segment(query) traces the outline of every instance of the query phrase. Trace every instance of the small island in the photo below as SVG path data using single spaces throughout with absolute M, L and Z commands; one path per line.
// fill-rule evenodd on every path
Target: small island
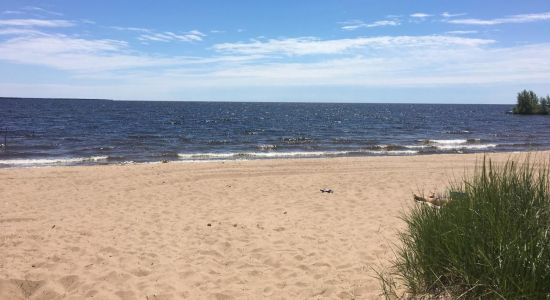
M 517 94 L 517 105 L 513 108 L 512 113 L 516 114 L 533 115 L 531 114 L 547 115 L 549 114 L 550 96 L 543 97 L 539 97 L 532 91 L 523 90 Z

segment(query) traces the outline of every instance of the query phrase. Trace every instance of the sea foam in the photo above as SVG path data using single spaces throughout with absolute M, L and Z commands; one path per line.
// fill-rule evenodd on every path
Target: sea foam
M 17 166 L 29 166 L 52 165 L 62 165 L 75 163 L 82 162 L 95 162 L 109 159 L 108 156 L 90 156 L 92 157 L 68 158 L 62 158 L 40 159 L 16 159 L 0 160 L 0 164 L 12 165 Z
M 493 143 L 489 144 L 482 144 L 480 139 L 453 139 L 451 140 L 429 140 L 425 141 L 425 143 L 434 147 L 439 150 L 482 150 L 497 147 L 498 145 Z

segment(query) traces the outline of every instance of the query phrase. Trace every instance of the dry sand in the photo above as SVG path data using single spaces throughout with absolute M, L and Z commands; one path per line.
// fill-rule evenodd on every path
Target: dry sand
M 459 177 L 482 155 L 432 155 L 424 156 L 315 159 L 152 164 L 115 166 L 63 167 L 0 170 L 0 299 L 264 299 L 370 299 L 379 297 L 379 286 L 371 268 L 386 265 L 391 256 L 396 230 L 404 228 L 399 216 L 413 204 L 412 193 L 420 190 L 443 189 L 452 176 Z M 492 159 L 504 160 L 511 154 L 491 154 Z M 320 188 L 331 188 L 335 193 L 321 193 Z

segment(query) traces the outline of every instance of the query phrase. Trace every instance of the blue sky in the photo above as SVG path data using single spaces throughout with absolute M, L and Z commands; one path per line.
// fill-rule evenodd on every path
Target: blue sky
M 526 88 L 545 95 L 550 93 L 550 1 L 449 1 L 441 0 L 365 1 L 353 0 L 315 1 L 311 0 L 233 1 L 102 1 L 17 1 L 5 0 L 0 3 L 0 96 L 39 97 L 67 97 L 148 100 L 365 102 L 503 103 L 514 103 L 517 91 Z

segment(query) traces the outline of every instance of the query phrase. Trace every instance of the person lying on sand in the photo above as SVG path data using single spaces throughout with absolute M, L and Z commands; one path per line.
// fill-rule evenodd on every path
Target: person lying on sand
M 427 198 L 414 194 L 413 195 L 414 200 L 418 202 L 428 203 L 429 204 L 440 207 L 448 202 L 448 199 L 446 199 L 442 197 L 435 194 L 435 192 L 430 192 L 429 196 Z

